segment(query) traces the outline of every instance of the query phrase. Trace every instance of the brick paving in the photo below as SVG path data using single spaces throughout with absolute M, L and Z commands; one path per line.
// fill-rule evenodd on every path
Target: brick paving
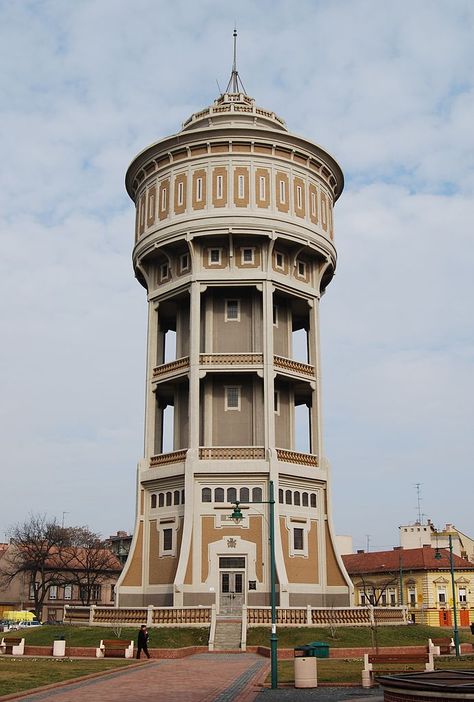
M 25 702 L 136 702 L 217 702 L 252 702 L 260 688 L 254 686 L 254 681 L 262 680 L 268 670 L 268 660 L 253 654 L 222 655 L 208 654 L 199 654 L 187 658 L 175 660 L 153 660 L 131 670 L 124 669 L 108 673 L 101 677 L 77 682 L 66 686 L 32 693 L 24 693 L 16 698 Z

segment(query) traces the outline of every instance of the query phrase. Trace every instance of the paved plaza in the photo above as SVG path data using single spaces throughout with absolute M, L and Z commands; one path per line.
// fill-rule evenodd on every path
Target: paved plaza
M 378 702 L 382 700 L 380 690 L 364 691 L 360 688 L 320 688 L 312 690 L 296 690 L 292 688 L 284 688 L 277 690 L 262 688 L 262 684 L 269 671 L 269 660 L 256 655 L 200 654 L 182 659 L 145 661 L 141 666 L 107 673 L 101 676 L 41 691 L 19 695 L 17 699 L 27 702 L 135 702 L 221 702 L 276 702 L 287 700 L 297 702 L 309 700 L 335 702 L 346 700 L 357 702 Z

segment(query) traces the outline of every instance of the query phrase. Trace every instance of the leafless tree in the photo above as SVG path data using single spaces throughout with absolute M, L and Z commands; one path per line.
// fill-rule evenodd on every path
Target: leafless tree
M 58 555 L 58 568 L 62 573 L 62 577 L 70 583 L 78 585 L 80 598 L 83 605 L 89 605 L 99 598 L 98 593 L 104 581 L 114 574 L 120 574 L 121 566 L 115 555 L 110 551 L 108 542 L 102 539 L 100 535 L 92 531 L 87 527 L 71 527 L 67 529 L 68 535 L 67 542 Z
M 15 578 L 20 578 L 29 589 L 29 595 L 33 602 L 36 618 L 41 619 L 43 603 L 51 587 L 58 583 L 57 572 L 51 569 L 51 560 L 65 545 L 67 538 L 67 532 L 54 520 L 47 520 L 46 515 L 31 515 L 26 521 L 11 528 L 8 534 L 10 538 L 10 544 L 5 555 L 2 560 L 2 566 L 0 570 L 0 584 L 4 587 L 8 587 Z

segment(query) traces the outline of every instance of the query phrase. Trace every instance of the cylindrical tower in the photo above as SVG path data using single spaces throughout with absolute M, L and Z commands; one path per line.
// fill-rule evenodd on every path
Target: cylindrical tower
M 268 506 L 244 504 L 268 499 L 269 479 L 275 484 L 277 590 L 280 606 L 333 606 L 350 604 L 350 581 L 335 548 L 330 516 L 328 465 L 322 450 L 319 337 L 319 299 L 334 274 L 336 255 L 333 239 L 333 206 L 343 189 L 343 175 L 336 161 L 320 147 L 289 132 L 283 120 L 269 110 L 259 108 L 232 78 L 225 94 L 186 121 L 179 133 L 151 145 L 136 157 L 126 173 L 126 189 L 137 207 L 133 263 L 137 278 L 147 291 L 149 305 L 144 458 L 138 466 L 136 527 L 131 552 L 118 585 L 118 605 L 178 606 L 215 604 L 221 614 L 238 614 L 243 604 L 261 605 L 269 603 Z M 237 499 L 243 503 L 244 520 L 237 526 L 230 519 L 231 503 Z

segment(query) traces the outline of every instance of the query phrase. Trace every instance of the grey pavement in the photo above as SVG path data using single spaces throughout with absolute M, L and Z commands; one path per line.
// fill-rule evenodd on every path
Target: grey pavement
M 348 700 L 355 702 L 383 702 L 383 695 L 380 688 L 365 690 L 358 688 L 345 688 L 320 687 L 312 689 L 306 689 L 284 688 L 276 690 L 266 689 L 256 695 L 254 702 L 282 702 L 286 701 L 297 702 L 305 702 L 310 700 L 313 702 L 342 702 Z

